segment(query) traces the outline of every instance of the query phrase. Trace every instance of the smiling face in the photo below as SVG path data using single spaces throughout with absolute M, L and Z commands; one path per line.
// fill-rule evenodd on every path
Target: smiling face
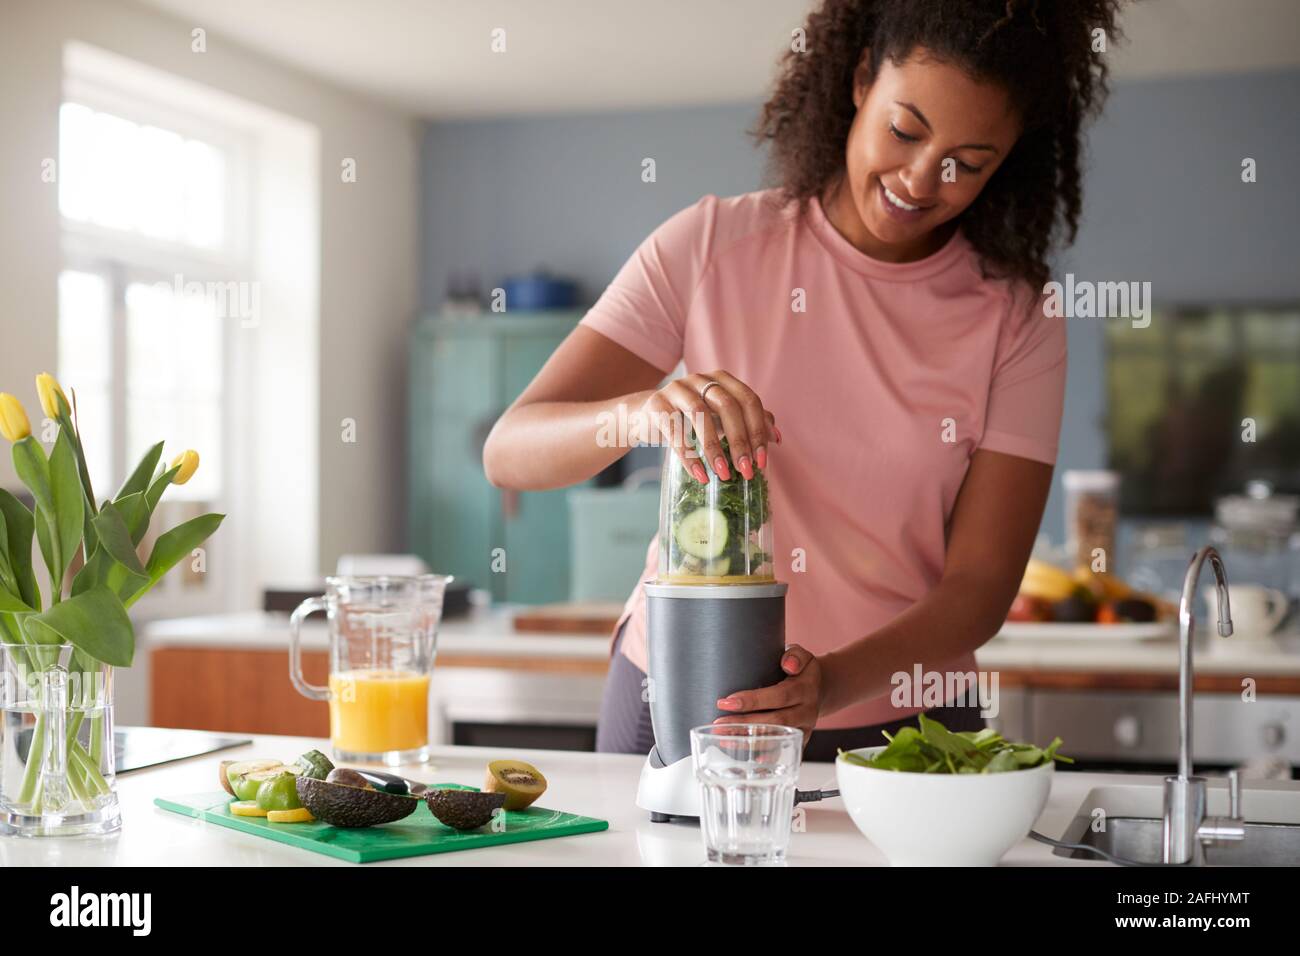
M 924 50 L 916 50 L 901 64 L 886 59 L 873 79 L 865 58 L 855 74 L 854 97 L 857 113 L 849 132 L 846 150 L 846 172 L 824 204 L 829 219 L 855 246 L 875 258 L 895 262 L 913 261 L 939 249 L 955 228 L 954 220 L 972 203 L 1014 145 L 1020 130 L 1020 121 L 1005 90 L 998 85 L 978 82 L 957 66 L 935 59 Z

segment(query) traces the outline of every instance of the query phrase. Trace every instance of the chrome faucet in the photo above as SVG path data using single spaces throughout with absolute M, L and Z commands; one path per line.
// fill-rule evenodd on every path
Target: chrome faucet
M 1204 546 L 1193 555 L 1186 574 L 1179 607 L 1180 651 L 1179 678 L 1179 697 L 1180 717 L 1178 774 L 1164 779 L 1163 808 L 1162 859 L 1165 864 L 1203 864 L 1205 844 L 1244 840 L 1245 831 L 1241 808 L 1240 776 L 1234 769 L 1229 775 L 1229 817 L 1207 817 L 1206 812 L 1207 798 L 1205 778 L 1193 775 L 1192 754 L 1193 648 L 1196 592 L 1203 564 L 1209 560 L 1216 579 L 1219 635 L 1226 637 L 1233 633 L 1226 575 L 1221 557 L 1213 547 Z

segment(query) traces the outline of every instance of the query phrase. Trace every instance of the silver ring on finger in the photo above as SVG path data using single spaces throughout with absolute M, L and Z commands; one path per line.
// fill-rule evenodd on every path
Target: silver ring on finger
M 720 387 L 722 383 L 715 380 L 710 380 L 701 388 L 700 393 L 701 399 L 707 402 L 707 392 L 713 387 L 718 386 Z

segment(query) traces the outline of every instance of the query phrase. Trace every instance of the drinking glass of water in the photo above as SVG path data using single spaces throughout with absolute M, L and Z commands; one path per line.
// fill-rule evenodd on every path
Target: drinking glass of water
M 690 731 L 694 767 L 701 793 L 701 830 L 709 862 L 748 865 L 780 864 L 784 861 L 790 837 L 795 791 L 803 746 L 802 730 L 785 726 L 761 724 L 722 724 L 697 727 Z

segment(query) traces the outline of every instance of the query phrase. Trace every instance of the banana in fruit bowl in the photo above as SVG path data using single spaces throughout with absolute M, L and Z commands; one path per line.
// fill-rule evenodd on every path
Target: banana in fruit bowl
M 1136 590 L 1113 573 L 1094 573 L 1090 568 L 1081 566 L 1072 573 L 1045 561 L 1032 559 L 1027 564 L 1017 596 L 1006 619 L 1013 622 L 1114 624 L 1119 623 L 1147 623 L 1176 616 L 1176 607 L 1152 595 Z

